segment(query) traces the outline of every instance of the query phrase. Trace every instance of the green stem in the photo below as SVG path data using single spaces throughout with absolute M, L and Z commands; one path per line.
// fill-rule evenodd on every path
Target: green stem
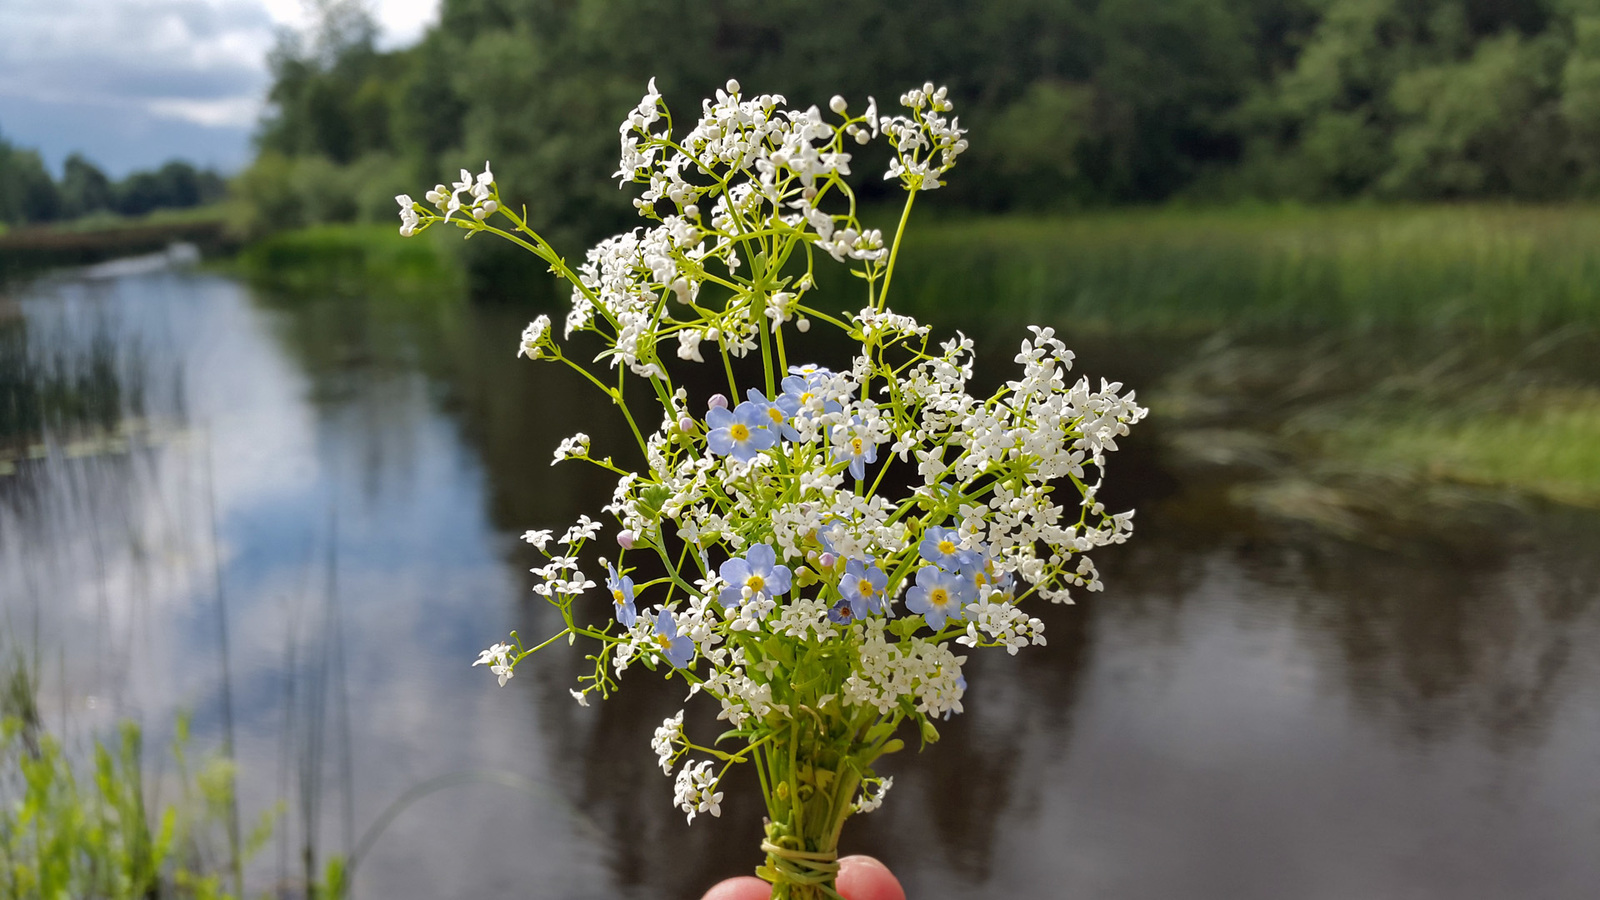
M 883 288 L 879 291 L 876 308 L 880 311 L 886 309 L 886 302 L 899 251 L 903 242 L 903 236 L 906 228 L 917 191 L 911 191 L 908 195 L 895 235 L 884 277 Z

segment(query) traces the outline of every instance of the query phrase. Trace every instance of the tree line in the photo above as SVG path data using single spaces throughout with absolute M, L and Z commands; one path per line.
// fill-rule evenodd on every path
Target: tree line
M 191 207 L 220 200 L 226 193 L 226 181 L 215 171 L 199 169 L 184 161 L 173 160 L 154 170 L 136 171 L 116 181 L 80 154 L 72 154 L 66 159 L 60 179 L 53 177 L 36 150 L 19 147 L 0 137 L 0 224 L 11 225 L 39 224 L 74 219 L 97 213 L 139 216 L 158 209 Z
M 461 166 L 476 168 L 487 158 L 538 221 L 581 221 L 601 230 L 627 218 L 627 197 L 615 189 L 616 124 L 653 75 L 682 120 L 697 113 L 697 100 L 734 76 L 751 92 L 783 93 L 796 105 L 824 104 L 836 92 L 858 103 L 871 94 L 890 107 L 902 89 L 929 79 L 949 85 L 973 145 L 942 203 L 992 211 L 1167 201 L 1517 198 L 1549 201 L 1600 194 L 1600 0 L 933 0 L 864 0 L 824 5 L 811 0 L 444 0 L 439 21 L 414 48 L 381 53 L 360 0 L 320 0 L 321 24 L 312 34 L 284 36 L 272 57 L 271 107 L 258 132 L 259 158 L 240 181 L 241 192 L 270 223 L 393 216 L 393 194 L 419 191 Z

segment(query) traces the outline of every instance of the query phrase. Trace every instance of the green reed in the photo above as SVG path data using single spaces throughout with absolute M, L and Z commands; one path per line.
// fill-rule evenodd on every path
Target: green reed
M 1175 208 L 1109 211 L 1053 219 L 1004 217 L 948 221 L 925 228 L 909 239 L 901 300 L 931 312 L 1050 321 L 1122 331 L 1195 331 L 1226 327 L 1302 330 L 1411 328 L 1534 333 L 1571 323 L 1600 323 L 1600 207 L 1435 206 L 1251 207 L 1206 210 Z
M 250 281 L 278 288 L 343 294 L 386 293 L 425 293 L 437 296 L 458 297 L 465 285 L 463 268 L 453 249 L 434 240 L 399 241 L 389 225 L 318 225 L 274 234 L 245 247 L 235 264 Z

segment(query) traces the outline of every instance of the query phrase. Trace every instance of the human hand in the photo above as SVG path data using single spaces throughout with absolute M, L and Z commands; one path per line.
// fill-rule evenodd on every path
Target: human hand
M 848 900 L 905 900 L 904 890 L 893 874 L 879 861 L 869 856 L 855 855 L 839 859 L 840 870 L 836 882 L 839 893 Z M 771 886 L 766 882 L 752 876 L 743 876 L 722 881 L 707 892 L 701 900 L 769 900 Z

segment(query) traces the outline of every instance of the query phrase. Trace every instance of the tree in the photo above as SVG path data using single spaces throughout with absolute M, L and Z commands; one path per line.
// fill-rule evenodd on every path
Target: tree
M 80 154 L 74 153 L 66 159 L 60 188 L 63 215 L 68 218 L 75 218 L 99 211 L 111 210 L 116 202 L 112 182 L 99 168 Z
M 0 137 L 0 222 L 15 224 L 48 222 L 59 217 L 61 205 L 59 193 L 39 154 L 33 150 L 16 147 Z

